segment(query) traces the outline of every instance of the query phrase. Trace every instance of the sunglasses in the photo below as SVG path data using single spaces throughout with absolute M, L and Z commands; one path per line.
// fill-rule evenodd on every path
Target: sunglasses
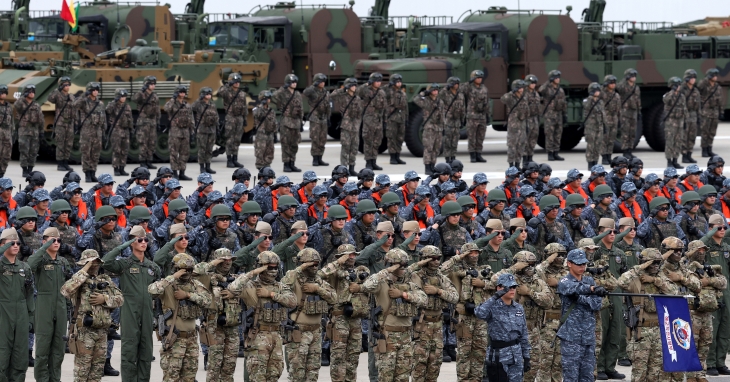
M 410 265 L 406 262 L 405 263 L 401 263 L 399 264 L 401 268 L 406 268 Z
M 636 227 L 631 227 L 626 230 L 630 231 L 636 231 Z
M 508 287 L 508 289 L 513 290 L 517 289 L 517 285 L 513 285 L 513 286 Z
M 457 191 L 453 189 L 445 192 L 448 194 L 450 194 L 454 193 L 454 195 Z
M 146 198 L 147 195 L 145 194 L 137 194 L 139 195 L 135 195 L 134 198 Z
M 726 230 L 726 227 L 724 226 L 716 226 L 718 227 L 714 227 L 712 228 L 717 228 L 718 230 L 719 231 Z
M 15 245 L 19 246 L 20 245 L 19 241 L 13 241 L 8 243 L 12 246 L 17 246 Z
M 103 184 L 103 186 L 113 186 L 114 183 L 112 182 L 108 183 Z
M 141 238 L 137 238 L 137 243 L 148 243 L 149 241 L 149 239 L 145 237 Z
M 222 222 L 227 222 L 231 220 L 231 218 L 229 217 L 219 217 L 217 220 L 217 221 Z
M 353 191 L 349 193 L 348 192 L 348 196 L 356 196 L 360 194 L 360 191 L 358 190 L 354 191 Z
M 181 240 L 189 240 L 189 236 L 187 235 L 183 235 L 179 237 L 181 237 Z
M 464 211 L 464 212 L 475 208 L 475 205 L 466 205 L 462 207 L 462 211 Z
M 108 222 L 115 221 L 117 221 L 117 217 L 115 216 L 111 216 L 103 218 Z
M 700 203 L 696 202 L 692 201 L 694 202 L 689 202 L 685 203 L 685 206 L 690 207 L 690 208 L 698 206 L 699 204 Z
M 302 232 L 302 236 L 309 236 L 309 233 L 305 231 L 306 232 Z
M 279 267 L 278 264 L 269 264 L 268 267 L 269 270 L 278 270 Z
M 71 193 L 74 195 L 78 195 L 82 194 L 82 191 L 80 190 L 75 190 Z
M 344 221 L 347 219 L 345 218 L 334 218 L 334 221 Z
M 506 232 L 504 231 L 498 231 L 497 234 L 497 236 L 506 236 Z
M 457 213 L 453 214 L 447 215 L 447 217 L 458 217 L 462 214 L 460 213 Z
M 668 211 L 669 209 L 669 207 L 668 206 L 665 206 L 661 207 L 657 210 L 664 212 Z
M 709 198 L 715 198 L 718 196 L 715 194 L 707 194 L 706 197 Z
M 272 240 L 274 239 L 273 235 L 261 235 L 258 237 L 263 237 L 265 241 L 266 240 Z
M 172 178 L 172 175 L 167 174 L 165 175 L 164 175 L 160 178 L 163 179 L 167 179 Z
M 139 181 L 147 181 L 150 179 L 147 177 L 141 177 L 136 179 Z
M 258 213 L 251 213 L 253 214 L 249 214 L 249 216 L 259 217 L 262 215 Z
M 410 233 L 411 233 L 416 236 L 421 236 L 421 232 L 405 231 L 403 231 L 403 234 L 406 235 Z

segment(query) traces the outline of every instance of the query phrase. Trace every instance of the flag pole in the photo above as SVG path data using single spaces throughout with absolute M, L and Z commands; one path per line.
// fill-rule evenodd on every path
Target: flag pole
M 617 292 L 615 293 L 608 293 L 609 296 L 615 296 L 638 297 L 651 297 L 649 298 L 657 297 L 680 298 L 691 299 L 695 299 L 697 296 L 689 295 L 676 295 L 654 294 L 629 293 L 628 293 Z

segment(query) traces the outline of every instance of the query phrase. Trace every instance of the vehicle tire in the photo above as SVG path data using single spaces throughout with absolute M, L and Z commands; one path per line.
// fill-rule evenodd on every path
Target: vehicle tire
M 633 148 L 637 147 L 641 139 L 643 131 L 643 114 L 642 119 L 637 121 L 636 133 L 634 141 Z M 614 143 L 614 147 L 613 152 L 616 153 L 621 153 L 623 152 L 621 148 L 622 145 L 620 131 Z
M 663 152 L 665 149 L 665 136 L 664 131 L 661 126 L 661 121 L 664 105 L 660 103 L 651 107 L 648 113 L 644 114 L 643 125 L 643 133 L 646 140 L 649 145 L 653 150 Z
M 330 118 L 330 124 L 328 127 L 328 135 L 336 140 L 339 140 L 341 135 L 341 130 L 337 128 L 339 125 L 342 119 L 342 115 L 338 113 L 336 114 L 333 113 Z
M 409 114 L 408 122 L 405 128 L 405 135 L 404 140 L 410 153 L 417 157 L 423 157 L 423 153 L 424 149 L 422 141 L 422 136 L 423 130 L 421 126 L 423 122 L 423 111 L 420 109 L 416 109 Z
M 75 134 L 74 138 L 74 142 L 70 151 L 70 160 L 69 158 L 70 163 L 75 164 L 80 164 L 81 162 L 80 139 L 80 134 Z
M 140 154 L 139 143 L 135 135 L 134 134 L 130 134 L 130 143 L 128 152 L 127 157 L 127 162 L 130 163 L 138 163 L 139 159 L 139 152 Z
M 168 132 L 164 133 L 158 132 L 157 137 L 157 141 L 155 147 L 155 151 L 154 155 L 156 159 L 155 162 L 164 162 L 169 163 L 170 154 L 168 140 Z
M 578 131 L 579 125 L 568 125 L 568 127 L 563 129 L 561 140 L 560 149 L 562 151 L 569 151 L 576 147 L 580 142 L 583 137 L 583 130 Z M 539 133 L 537 143 L 538 146 L 544 149 L 545 147 L 545 138 L 544 129 L 541 124 L 539 128 Z

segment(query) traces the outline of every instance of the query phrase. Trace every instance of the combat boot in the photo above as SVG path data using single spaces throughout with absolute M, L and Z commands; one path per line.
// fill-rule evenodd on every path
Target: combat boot
M 86 171 L 84 172 L 85 176 L 85 182 L 87 183 L 91 183 L 92 181 L 90 171 Z
M 562 157 L 558 155 L 558 151 L 554 151 L 553 154 L 554 160 L 559 161 L 563 161 L 566 160 Z M 610 155 L 609 156 L 610 158 Z
M 717 368 L 718 373 L 721 375 L 730 375 L 730 369 L 726 366 L 721 366 Z
M 217 172 L 213 170 L 212 170 L 210 161 L 209 163 L 205 163 L 205 172 L 209 173 L 210 174 L 216 174 Z
M 146 167 L 149 169 L 157 169 L 157 167 L 152 164 L 152 160 L 148 160 L 147 162 L 146 160 Z
M 631 150 L 623 150 L 623 156 L 630 160 L 633 158 L 631 152 Z
M 29 176 L 29 172 L 28 167 L 22 167 L 22 175 L 23 177 L 27 177 Z
M 95 172 L 97 171 L 91 170 L 90 169 L 90 174 L 92 182 L 98 182 L 98 180 L 96 176 L 95 177 Z
M 105 376 L 119 376 L 120 372 L 115 369 L 111 366 L 109 357 L 107 358 L 104 366 L 104 370 L 103 371 Z
M 113 167 L 114 171 L 114 176 L 121 176 L 121 175 L 120 171 L 118 167 Z
M 223 146 L 219 146 L 218 148 L 212 151 L 212 156 L 215 157 L 216 157 L 224 153 L 225 153 L 225 147 Z
M 476 157 L 476 153 L 474 152 L 470 152 L 470 161 L 471 163 L 475 163 L 477 162 Z
M 301 169 L 296 167 L 295 165 L 295 161 L 290 161 L 289 164 L 290 168 L 292 172 L 299 172 L 303 171 Z
M 207 172 L 205 166 L 205 164 L 204 163 L 200 163 L 199 166 L 200 170 L 198 171 L 201 173 Z
M 178 179 L 179 179 L 178 171 L 177 170 L 173 170 L 173 178 Z
M 123 176 L 128 176 L 129 174 L 130 173 L 126 173 L 124 169 L 125 166 L 120 166 L 119 169 L 120 175 Z
M 618 361 L 618 364 L 619 366 L 630 367 L 632 364 L 631 360 L 627 358 L 623 358 Z
M 232 156 L 232 161 L 235 167 L 237 168 L 244 167 L 242 164 L 237 161 L 238 156 L 237 154 Z
M 697 163 L 697 161 L 692 158 L 692 152 L 688 152 L 686 155 L 687 163 Z
M 625 375 L 617 372 L 618 371 L 609 372 L 611 371 L 606 371 L 605 374 L 609 379 L 621 380 L 625 379 Z
M 516 168 L 520 169 L 520 162 L 515 162 L 515 164 L 514 164 Z
M 527 155 L 527 160 L 528 162 L 532 162 L 533 160 L 533 155 L 529 155 L 528 157 Z
M 34 364 L 35 360 L 32 355 L 32 349 L 29 350 L 28 365 L 30 367 L 34 367 Z
M 710 156 L 709 152 L 708 147 L 703 147 L 701 156 L 704 158 L 710 157 Z
M 443 363 L 447 363 L 452 362 L 452 360 L 448 354 L 447 351 L 446 346 L 444 346 L 442 353 L 442 361 Z
M 522 161 L 523 163 L 527 163 L 528 161 L 528 156 L 522 156 Z
M 372 170 L 373 168 L 371 163 L 373 162 L 370 160 L 366 160 L 366 168 L 368 168 Z
M 373 159 L 371 163 L 373 171 L 374 170 L 379 170 L 377 171 L 383 170 L 383 168 L 377 165 L 376 160 L 377 162 L 377 159 Z
M 591 170 L 593 166 L 597 165 L 597 161 L 589 161 L 588 164 L 588 171 L 590 171 Z
M 322 349 L 321 356 L 321 366 L 330 366 L 330 349 L 328 348 L 326 349 Z
M 231 155 L 227 155 L 227 163 L 226 167 L 229 168 L 234 168 L 236 167 L 233 162 L 233 156 Z
M 179 173 L 179 178 L 177 179 L 187 181 L 191 180 L 193 179 L 185 175 L 185 170 L 180 170 Z
M 63 160 L 59 160 L 57 166 L 57 171 L 67 171 L 64 165 L 64 161 Z
M 516 167 L 514 163 L 515 162 L 508 162 L 508 166 L 511 167 Z
M 431 176 L 433 172 L 431 164 L 425 164 L 425 175 L 430 176 Z
M 712 146 L 708 146 L 707 148 L 709 156 L 712 157 L 712 156 L 716 156 L 717 154 L 712 151 Z
M 388 163 L 395 165 L 399 164 L 396 158 L 397 156 L 397 154 L 390 153 L 390 162 Z
M 451 359 L 455 362 L 457 361 L 456 345 L 448 345 L 444 347 L 446 348 Z
M 672 160 L 672 164 L 675 169 L 682 169 L 685 168 L 678 163 L 678 158 L 673 158 Z
M 312 166 L 319 166 L 319 162 L 317 160 L 317 156 L 312 156 Z
M 553 152 L 550 152 L 549 150 L 548 155 L 548 161 L 555 161 L 555 158 Z
M 358 173 L 357 172 L 354 165 L 350 165 L 348 168 L 349 175 L 352 176 L 357 176 Z
M 320 167 L 321 166 L 329 166 L 329 163 L 323 161 L 322 159 L 322 155 L 318 155 L 320 156 L 317 156 L 317 161 Z
M 289 164 L 291 162 L 284 162 L 283 165 L 283 172 L 293 172 Z
M 706 371 L 706 375 L 711 376 L 719 376 L 719 372 L 718 372 L 717 368 L 713 367 L 708 367 Z
M 239 346 L 239 348 L 237 356 L 239 358 L 244 358 L 245 356 L 245 352 L 243 347 L 241 346 Z
M 406 164 L 406 162 L 400 159 L 400 153 L 397 153 L 396 155 L 396 159 L 398 163 L 396 164 Z M 452 158 L 453 160 L 453 157 Z
M 483 158 L 480 152 L 475 152 L 475 154 L 476 162 L 485 163 L 487 162 L 487 160 Z
M 608 380 L 608 377 L 605 372 L 598 372 L 596 378 L 596 380 Z
M 68 171 L 73 171 L 75 170 L 71 167 L 70 166 L 68 162 L 68 159 L 67 159 L 63 161 L 64 166 L 67 172 Z
M 609 154 L 602 154 L 601 157 L 602 157 L 602 161 L 601 164 L 606 165 L 610 165 L 611 157 L 611 155 Z

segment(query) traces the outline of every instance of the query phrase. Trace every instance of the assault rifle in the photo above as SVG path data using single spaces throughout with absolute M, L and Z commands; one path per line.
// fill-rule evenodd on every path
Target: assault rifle
M 163 341 L 168 334 L 170 329 L 170 325 L 166 325 L 166 321 L 173 317 L 173 311 L 170 309 L 164 312 L 163 312 L 161 299 L 155 299 L 154 307 L 154 311 L 156 319 L 154 323 L 156 328 L 158 340 Z
M 373 348 L 377 347 L 377 340 L 384 339 L 386 338 L 381 332 L 380 325 L 377 318 L 379 314 L 383 312 L 382 307 L 380 306 L 376 306 L 375 296 L 371 295 L 370 300 L 370 308 L 368 328 L 369 338 L 368 337 L 369 346 Z

